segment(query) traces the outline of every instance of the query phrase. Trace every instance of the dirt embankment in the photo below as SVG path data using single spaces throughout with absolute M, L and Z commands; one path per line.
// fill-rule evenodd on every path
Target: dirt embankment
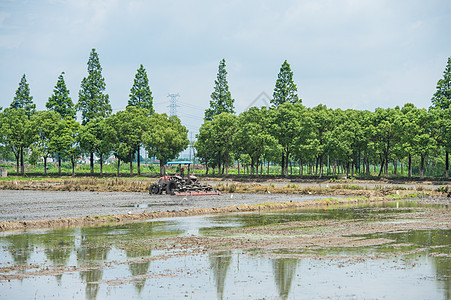
M 393 200 L 393 197 L 374 197 L 372 198 L 360 197 L 354 198 L 330 198 L 313 200 L 298 202 L 291 202 L 267 203 L 248 205 L 244 204 L 221 207 L 217 207 L 197 208 L 180 210 L 134 213 L 99 216 L 92 216 L 69 218 L 62 218 L 46 220 L 22 221 L 10 221 L 0 223 L 0 231 L 19 230 L 35 228 L 58 227 L 83 226 L 101 224 L 130 222 L 144 220 L 172 217 L 178 217 L 200 215 L 222 214 L 226 213 L 247 212 L 282 209 L 288 209 L 308 207 L 324 207 L 336 205 L 367 203 Z M 404 198 L 410 197 L 408 194 Z

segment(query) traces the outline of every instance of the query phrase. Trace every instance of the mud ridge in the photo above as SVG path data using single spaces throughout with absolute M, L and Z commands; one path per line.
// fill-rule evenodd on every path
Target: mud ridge
M 154 219 L 202 215 L 223 214 L 229 213 L 262 211 L 284 209 L 310 207 L 325 207 L 334 205 L 355 204 L 387 201 L 391 201 L 394 199 L 385 197 L 367 198 L 359 197 L 361 198 L 327 199 L 314 200 L 299 202 L 291 202 L 265 203 L 253 205 L 236 205 L 224 207 L 202 208 L 188 209 L 180 211 L 170 211 L 148 212 L 133 214 L 124 214 L 100 216 L 88 216 L 80 218 L 63 218 L 48 220 L 22 221 L 9 221 L 0 223 L 0 232 L 4 231 L 60 227 L 88 226 L 106 224 L 115 224 Z

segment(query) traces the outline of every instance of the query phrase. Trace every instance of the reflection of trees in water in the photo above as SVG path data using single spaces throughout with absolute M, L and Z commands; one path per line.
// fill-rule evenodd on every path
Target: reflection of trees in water
M 443 286 L 444 294 L 443 300 L 444 299 L 451 299 L 451 259 L 448 257 L 435 257 L 433 258 L 433 262 L 435 269 L 436 274 L 438 281 L 438 283 Z M 448 250 L 449 252 L 449 247 Z
M 297 259 L 289 258 L 281 258 L 272 260 L 273 271 L 275 280 L 279 295 L 281 299 L 287 299 L 288 297 L 293 280 L 296 274 L 296 269 L 298 261 Z
M 209 255 L 210 268 L 213 272 L 217 289 L 217 299 L 223 299 L 224 288 L 225 284 L 226 275 L 231 262 L 231 251 L 222 251 L 214 253 Z
M 129 268 L 130 272 L 133 277 L 147 274 L 150 265 L 150 261 L 146 261 L 148 262 L 132 263 L 129 266 Z M 126 250 L 126 254 L 128 258 L 136 258 L 147 257 L 151 256 L 152 249 L 141 249 L 136 251 L 132 250 Z M 145 284 L 146 280 L 145 278 L 139 278 L 141 279 L 134 278 L 134 282 L 135 286 L 140 294 Z
M 106 226 L 103 227 L 81 228 L 80 235 L 81 241 L 80 246 L 77 250 L 77 259 L 79 267 L 94 267 L 102 264 L 107 258 L 110 248 L 107 243 L 107 239 L 109 238 L 109 234 L 112 230 L 112 227 Z M 85 271 L 81 271 L 80 274 L 81 279 L 86 283 L 86 288 L 85 290 L 87 299 L 96 299 L 99 288 L 99 284 L 97 282 L 101 280 L 103 276 L 103 268 L 93 269 Z
M 386 235 L 391 239 L 395 239 L 397 243 L 404 243 L 414 245 L 413 248 L 424 247 L 429 248 L 428 253 L 442 253 L 449 256 L 451 253 L 451 230 L 414 230 L 406 232 L 390 234 Z M 444 299 L 451 299 L 451 259 L 448 257 L 432 257 L 432 263 L 434 267 L 438 284 L 442 284 L 444 292 Z M 431 248 L 436 247 L 438 248 Z
M 86 299 L 96 299 L 99 288 L 100 288 L 98 283 L 95 283 L 101 280 L 103 276 L 103 270 L 101 269 L 90 269 L 92 270 L 82 271 L 80 272 L 80 276 L 82 280 L 86 283 L 85 294 Z
M 25 265 L 29 259 L 34 250 L 34 243 L 32 234 L 20 234 L 16 235 L 10 235 L 3 238 L 9 243 L 8 249 L 14 261 L 15 265 Z
M 56 266 L 66 266 L 69 260 L 71 254 L 74 249 L 74 243 L 75 245 L 74 236 L 74 229 L 64 229 L 66 230 L 53 231 L 47 234 L 39 235 L 39 242 L 44 246 L 45 250 L 45 254 L 48 260 L 52 262 Z M 55 275 L 56 279 L 60 282 L 62 275 Z

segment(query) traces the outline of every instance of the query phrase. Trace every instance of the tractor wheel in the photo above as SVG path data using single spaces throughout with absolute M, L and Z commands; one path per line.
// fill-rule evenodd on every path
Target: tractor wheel
M 157 183 L 153 183 L 149 188 L 149 194 L 161 194 L 161 189 L 159 184 Z
M 166 194 L 170 195 L 174 195 L 175 193 L 178 189 L 178 185 L 177 181 L 173 180 L 169 180 L 166 187 Z

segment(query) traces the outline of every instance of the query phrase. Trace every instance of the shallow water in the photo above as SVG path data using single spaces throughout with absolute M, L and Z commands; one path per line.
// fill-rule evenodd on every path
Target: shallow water
M 165 242 L 168 237 L 215 236 L 232 228 L 245 228 L 281 224 L 294 221 L 329 220 L 364 220 L 368 222 L 390 222 L 390 216 L 401 211 L 406 214 L 406 221 L 419 204 L 415 202 L 395 202 L 382 206 L 304 210 L 177 218 L 119 225 L 51 230 L 35 230 L 23 233 L 5 233 L 0 236 L 0 275 L 26 275 L 30 277 L 0 281 L 0 299 L 7 299 L 127 299 L 181 299 L 215 299 L 248 299 L 360 298 L 423 299 L 449 299 L 451 295 L 451 260 L 450 256 L 451 230 L 422 230 L 364 235 L 363 238 L 386 238 L 393 241 L 382 245 L 369 247 L 331 248 L 289 251 L 289 254 L 314 254 L 303 258 L 284 257 L 284 250 L 273 251 L 273 255 L 259 255 L 259 249 L 247 250 L 235 250 L 204 253 L 186 251 L 177 247 L 161 250 L 155 246 Z M 47 267 L 50 271 L 59 266 L 63 271 L 45 274 Z M 11 266 L 27 266 L 17 270 L 6 270 Z M 29 273 L 39 271 L 37 276 Z

